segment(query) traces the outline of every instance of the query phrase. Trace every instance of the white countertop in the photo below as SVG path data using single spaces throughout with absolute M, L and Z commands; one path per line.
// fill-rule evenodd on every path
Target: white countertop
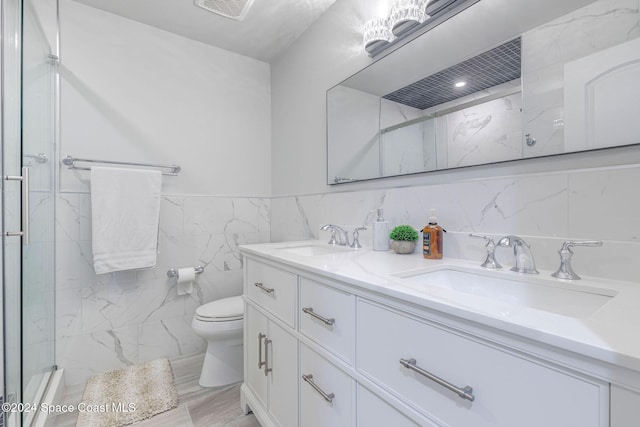
M 464 260 L 445 258 L 437 261 L 424 259 L 418 248 L 414 254 L 398 255 L 391 251 L 379 252 L 368 249 L 355 250 L 339 248 L 337 252 L 311 256 L 292 253 L 287 248 L 310 246 L 319 247 L 318 252 L 332 249 L 323 242 L 313 241 L 244 245 L 239 248 L 244 254 L 257 256 L 286 264 L 301 270 L 319 274 L 342 282 L 494 328 L 619 366 L 640 372 L 640 284 L 583 277 L 583 280 L 572 281 L 550 278 L 551 271 L 541 271 L 537 276 L 514 273 L 506 266 L 501 270 L 492 271 L 480 267 L 481 260 L 475 263 Z M 595 288 L 614 296 L 594 311 L 583 317 L 573 317 L 467 293 L 428 285 L 408 287 L 396 273 L 414 270 L 428 272 L 450 267 L 506 279 L 529 281 L 533 283 L 545 281 L 544 285 L 589 292 Z

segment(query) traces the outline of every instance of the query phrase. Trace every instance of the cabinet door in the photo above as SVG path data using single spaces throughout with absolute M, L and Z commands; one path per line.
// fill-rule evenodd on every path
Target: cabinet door
M 268 376 L 269 411 L 275 420 L 283 427 L 293 427 L 298 425 L 298 369 L 297 340 L 291 335 L 271 321 L 269 327 L 267 346 L 269 377 Z
M 258 364 L 264 361 L 265 357 L 264 344 L 268 331 L 268 322 L 266 317 L 249 305 L 245 303 L 245 332 L 244 343 L 245 365 L 245 383 L 249 386 L 265 408 L 267 407 L 267 378 L 264 372 L 264 366 Z
M 360 300 L 358 304 L 357 317 L 357 365 L 360 372 L 392 391 L 408 404 L 417 408 L 438 423 L 454 426 L 493 427 L 599 427 L 608 426 L 609 408 L 608 404 L 609 390 L 608 384 L 534 361 L 480 341 L 470 339 L 465 336 L 379 305 Z M 474 401 L 467 400 L 445 386 L 428 377 L 429 373 L 460 389 L 470 386 Z
M 304 345 L 301 345 L 300 364 L 300 425 L 306 427 L 345 427 L 353 425 L 353 380 L 347 375 L 325 359 L 314 352 Z M 307 379 L 303 379 L 303 374 Z

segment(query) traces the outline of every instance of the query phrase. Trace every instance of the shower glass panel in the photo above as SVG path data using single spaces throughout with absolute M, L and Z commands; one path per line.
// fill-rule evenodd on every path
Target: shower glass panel
M 54 256 L 55 250 L 54 229 L 55 195 L 54 188 L 56 119 L 57 29 L 57 6 L 55 0 L 23 0 L 22 40 L 22 165 L 30 168 L 30 244 L 23 245 L 22 262 L 22 385 L 24 402 L 40 402 L 55 363 L 55 298 L 54 289 L 55 269 Z
M 57 81 L 58 25 L 56 0 L 9 0 L 5 2 L 3 18 L 5 42 L 4 69 L 5 97 L 4 101 L 3 158 L 5 175 L 23 175 L 22 181 L 5 181 L 3 195 L 4 231 L 26 230 L 29 223 L 29 237 L 3 236 L 4 267 L 5 355 L 5 392 L 7 401 L 37 404 L 42 400 L 51 374 L 55 368 L 55 296 L 54 291 L 55 269 L 55 143 L 57 132 Z M 15 418 L 16 425 L 31 425 L 35 412 L 27 412 L 9 415 Z M 25 168 L 29 174 L 27 222 L 21 208 L 26 207 L 20 185 L 25 185 Z M 14 33 L 18 36 L 14 43 L 5 39 Z

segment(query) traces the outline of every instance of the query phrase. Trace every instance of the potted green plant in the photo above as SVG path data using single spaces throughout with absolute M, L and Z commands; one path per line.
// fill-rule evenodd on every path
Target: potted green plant
M 413 253 L 419 236 L 418 232 L 412 227 L 408 225 L 401 225 L 394 227 L 389 236 L 392 241 L 391 247 L 397 254 L 408 254 Z

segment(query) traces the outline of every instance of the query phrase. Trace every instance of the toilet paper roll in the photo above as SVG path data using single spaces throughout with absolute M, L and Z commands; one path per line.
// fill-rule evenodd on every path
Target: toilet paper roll
M 177 290 L 178 295 L 192 294 L 193 289 L 193 282 L 196 276 L 195 267 L 186 267 L 178 269 Z

